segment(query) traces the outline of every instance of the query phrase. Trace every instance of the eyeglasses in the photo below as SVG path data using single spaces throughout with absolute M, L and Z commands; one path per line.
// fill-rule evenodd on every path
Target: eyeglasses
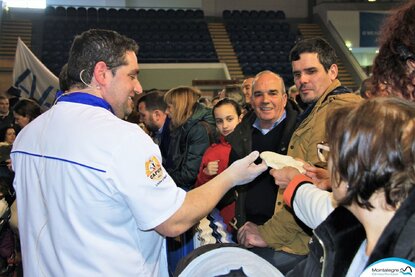
M 326 163 L 328 162 L 330 149 L 327 142 L 322 142 L 317 144 L 317 153 L 318 157 L 321 162 Z

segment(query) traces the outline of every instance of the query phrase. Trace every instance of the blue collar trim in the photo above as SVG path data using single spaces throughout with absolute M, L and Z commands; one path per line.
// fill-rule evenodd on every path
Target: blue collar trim
M 57 101 L 58 102 L 68 102 L 84 104 L 97 107 L 101 107 L 114 113 L 109 103 L 103 99 L 93 95 L 87 93 L 79 92 L 74 92 L 72 93 L 66 94 L 62 94 Z

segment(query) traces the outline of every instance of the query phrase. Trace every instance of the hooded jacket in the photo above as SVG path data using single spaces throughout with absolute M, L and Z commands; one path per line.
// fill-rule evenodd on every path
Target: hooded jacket
M 186 123 L 170 131 L 170 144 L 167 157 L 166 169 L 177 185 L 187 190 L 191 189 L 195 183 L 204 152 L 216 138 L 216 129 L 211 109 L 208 108 L 196 102 L 193 114 Z

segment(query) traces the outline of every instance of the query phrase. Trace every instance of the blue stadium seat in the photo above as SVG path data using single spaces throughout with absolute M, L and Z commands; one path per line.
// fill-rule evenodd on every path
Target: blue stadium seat
M 48 6 L 46 7 L 44 12 L 46 16 L 54 16 L 56 12 L 55 7 L 51 6 Z
M 280 10 L 279 9 L 276 13 L 276 19 L 278 19 L 282 20 L 286 18 L 285 13 L 284 11 Z
M 87 17 L 87 9 L 83 7 L 78 7 L 77 10 L 77 16 L 79 19 L 83 19 Z
M 55 11 L 55 15 L 59 17 L 66 17 L 66 9 L 64 7 L 60 6 L 59 6 L 57 7 L 56 7 Z
M 98 11 L 98 21 L 103 21 L 107 20 L 108 14 L 108 10 L 105 8 L 99 8 Z
M 92 22 L 96 22 L 98 19 L 98 10 L 96 8 L 92 7 L 91 7 L 87 9 L 87 17 L 88 21 Z

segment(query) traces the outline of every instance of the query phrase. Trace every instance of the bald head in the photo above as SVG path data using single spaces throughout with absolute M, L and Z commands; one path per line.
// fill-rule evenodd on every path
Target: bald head
M 260 122 L 261 128 L 267 129 L 271 128 L 274 123 L 281 118 L 284 113 L 287 100 L 287 96 L 283 79 L 279 75 L 269 71 L 264 71 L 257 74 L 254 79 L 253 84 L 251 100 L 251 104 Z

